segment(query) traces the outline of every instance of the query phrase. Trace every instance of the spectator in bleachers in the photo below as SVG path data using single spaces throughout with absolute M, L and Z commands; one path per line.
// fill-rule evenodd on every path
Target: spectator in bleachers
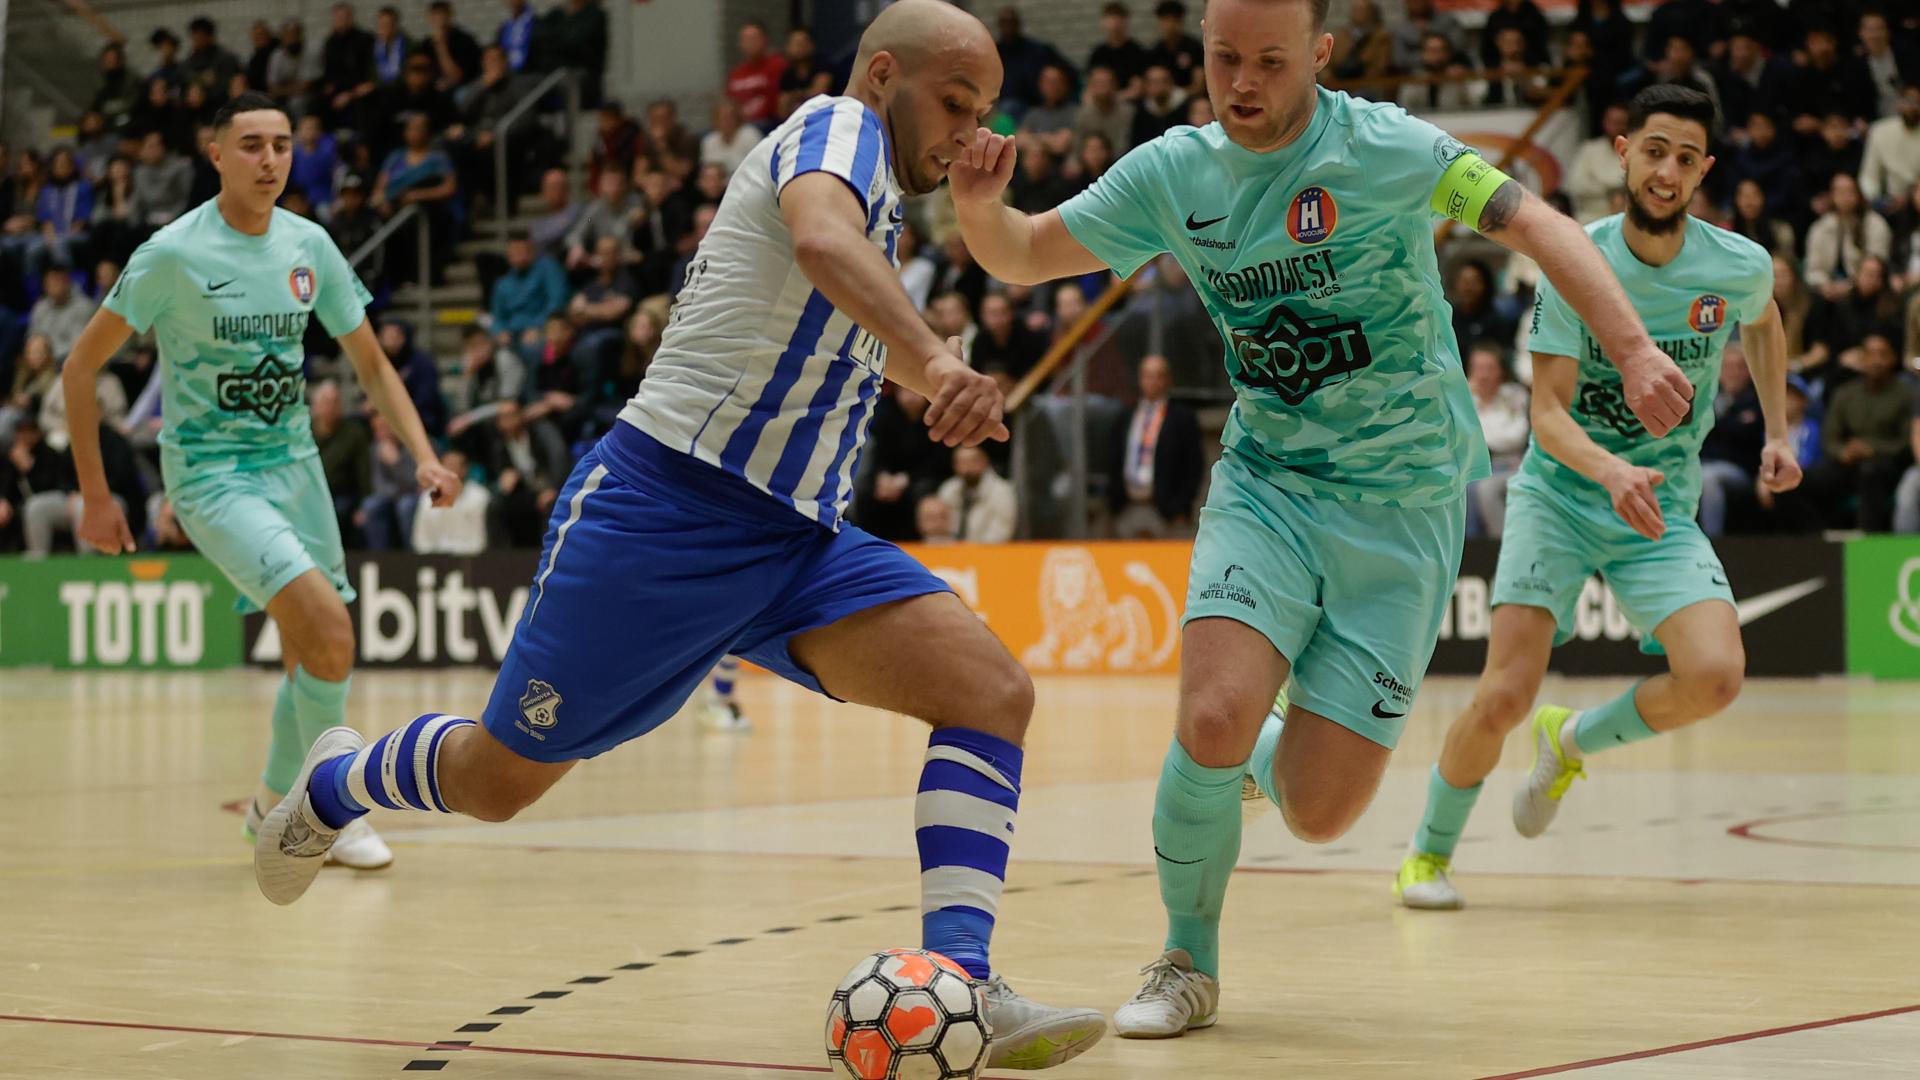
M 1083 142 L 1091 134 L 1098 133 L 1108 140 L 1109 146 L 1122 151 L 1129 147 L 1136 106 L 1123 96 L 1115 72 L 1104 65 L 1088 69 L 1085 92 L 1075 117 L 1074 128 L 1076 137 Z
M 56 380 L 42 398 L 38 412 L 39 426 L 49 446 L 63 454 L 68 452 L 70 445 L 69 424 L 64 382 Z M 101 421 L 118 429 L 123 426 L 129 407 L 129 399 L 119 379 L 109 371 L 101 370 L 96 375 L 96 402 Z
M 946 545 L 958 542 L 955 508 L 936 494 L 928 494 L 919 500 L 914 509 L 914 526 L 920 542 L 929 545 Z
M 970 366 L 986 373 L 1005 372 L 1011 381 L 1017 382 L 1035 366 L 1045 353 L 1048 344 L 1044 338 L 1027 327 L 1017 318 L 1012 303 L 1004 292 L 988 292 L 980 303 L 978 328 L 971 341 L 968 356 Z M 963 305 L 964 301 L 955 294 L 950 294 Z
M 1508 484 L 1525 454 L 1530 430 L 1530 399 L 1527 389 L 1512 379 L 1506 360 L 1510 339 L 1474 341 L 1467 353 L 1467 379 L 1480 425 L 1491 456 L 1492 475 L 1468 484 L 1467 495 L 1466 536 L 1497 539 L 1503 535 Z
M 567 254 L 567 240 L 581 219 L 585 207 L 572 200 L 569 177 L 564 169 L 555 166 L 542 173 L 540 195 L 544 212 L 530 225 L 529 236 L 534 253 L 538 256 L 564 260 Z
M 291 116 L 302 118 L 315 108 L 309 97 L 324 77 L 323 51 L 312 49 L 305 40 L 304 26 L 298 18 L 290 18 L 283 23 L 278 44 L 267 66 L 266 92 L 290 111 Z
M 1181 0 L 1161 0 L 1154 10 L 1160 33 L 1159 38 L 1147 48 L 1146 67 L 1161 66 L 1166 69 L 1174 85 L 1180 89 L 1183 98 L 1188 93 L 1205 94 L 1204 49 L 1201 42 L 1186 31 L 1187 7 Z M 1143 84 L 1143 92 L 1150 90 Z
M 1103 133 L 1093 132 L 1088 135 L 1082 143 L 1078 160 L 1069 164 L 1069 174 L 1073 179 L 1077 190 L 1081 190 L 1095 182 L 1110 169 L 1116 158 L 1113 146 Z M 1197 128 L 1206 124 L 1196 124 Z
M 1759 460 L 1766 437 L 1765 420 L 1744 352 L 1739 342 L 1729 342 L 1725 348 L 1717 392 L 1713 400 L 1714 420 L 1701 449 L 1701 490 L 1697 516 L 1702 531 L 1716 539 L 1725 534 L 1730 508 L 1742 508 L 1753 500 L 1756 481 L 1754 466 Z
M 176 91 L 185 85 L 186 73 L 179 57 L 180 40 L 172 31 L 162 27 L 154 30 L 148 40 L 155 54 L 155 65 L 148 74 L 147 79 L 162 79 L 168 84 L 170 91 Z
M 1869 202 L 1876 204 L 1911 190 L 1920 178 L 1920 81 L 1907 84 L 1896 100 L 1896 110 L 1871 125 L 1866 138 L 1859 181 L 1862 193 Z
M 46 334 L 30 332 L 14 367 L 11 389 L 4 402 L 0 402 L 0 443 L 10 439 L 15 427 L 24 417 L 36 417 L 36 436 L 38 435 L 37 416 L 42 400 L 59 379 L 59 360 Z
M 970 356 L 979 331 L 973 317 L 974 307 L 965 295 L 950 291 L 936 294 L 925 312 L 926 321 L 940 339 L 959 338 L 962 356 Z
M 834 73 L 820 65 L 816 42 L 810 28 L 796 24 L 789 30 L 783 55 L 785 62 L 778 84 L 780 94 L 776 120 L 784 120 L 803 102 L 816 96 L 833 93 Z
M 1742 131 L 1749 117 L 1760 111 L 1776 118 L 1786 112 L 1796 75 L 1791 65 L 1783 59 L 1767 55 L 1753 30 L 1743 26 L 1735 30 L 1729 42 L 1725 63 L 1713 67 L 1713 76 L 1720 93 L 1724 120 L 1734 132 Z
M 717 213 L 717 204 L 703 202 L 695 209 L 691 229 L 677 240 L 676 249 L 679 254 L 671 269 L 669 277 L 671 296 L 676 298 L 687 282 L 688 270 L 696 257 L 699 244 L 703 241 Z
M 1369 79 L 1388 75 L 1393 64 L 1393 42 L 1385 27 L 1375 0 L 1353 0 L 1349 13 L 1349 25 L 1336 35 L 1335 46 L 1329 67 L 1336 79 Z M 1379 96 L 1379 92 L 1370 87 L 1363 96 Z
M 97 303 L 75 288 L 70 267 L 66 264 L 56 262 L 46 268 L 42 281 L 43 295 L 32 307 L 28 327 L 28 334 L 45 336 L 51 346 L 55 367 L 62 364 L 96 309 Z
M 338 147 L 334 137 L 323 130 L 319 116 L 310 114 L 301 118 L 296 128 L 288 188 L 305 194 L 315 211 L 324 216 L 329 212 L 334 199 L 335 172 L 339 163 Z
M 640 194 L 631 190 L 627 173 L 609 169 L 601 174 L 595 199 L 588 204 L 566 239 L 565 268 L 571 275 L 591 271 L 593 254 L 601 238 L 614 238 L 624 249 L 634 229 L 647 215 L 647 203 Z
M 0 434 L 0 440 L 7 448 L 5 455 L 0 457 L 0 552 L 17 552 L 23 549 L 25 508 L 29 500 L 44 493 L 64 491 L 67 465 L 63 457 L 45 443 L 36 417 L 26 416 L 13 425 L 10 431 Z
M 408 118 L 418 114 L 426 119 L 429 137 L 446 130 L 461 118 L 451 96 L 434 85 L 433 61 L 425 55 L 414 55 L 404 59 L 402 76 L 396 81 L 384 83 L 375 96 L 379 123 L 370 125 L 369 132 L 373 157 L 383 161 L 397 148 L 405 143 L 404 129 Z
M 695 178 L 694 193 L 699 202 L 718 205 L 724 196 L 731 175 L 719 163 L 705 163 L 700 166 Z
M 1017 171 L 1009 188 L 1011 205 L 1025 214 L 1039 214 L 1058 206 L 1080 189 L 1065 176 L 1056 155 L 1041 146 L 1022 146 L 1017 161 Z
M 494 199 L 496 190 L 495 157 L 496 127 L 527 93 L 529 78 L 512 72 L 503 49 L 493 44 L 481 52 L 479 79 L 468 87 L 459 120 L 445 131 L 444 141 L 460 170 L 463 189 Z M 519 192 L 530 167 L 539 161 L 553 159 L 552 137 L 540 123 L 536 110 L 529 109 L 515 118 L 508 132 L 509 193 Z
M 1040 84 L 1042 73 L 1050 64 L 1070 73 L 1072 65 L 1051 43 L 1043 42 L 1026 34 L 1019 9 L 1010 5 L 1000 8 L 997 18 L 997 43 L 1004 74 L 1001 93 L 1001 107 L 1018 120 L 1025 110 L 1041 101 Z
M 191 152 L 192 133 L 190 125 L 175 103 L 173 85 L 163 78 L 153 77 L 145 85 L 145 94 L 133 109 L 125 133 L 131 137 L 144 138 L 153 134 L 160 134 L 170 151 L 184 153 Z
M 587 426 L 594 419 L 604 394 L 606 373 L 598 366 L 603 358 L 580 347 L 580 336 L 565 311 L 548 318 L 543 339 L 532 346 L 522 346 L 522 357 L 529 362 L 531 391 L 526 417 L 531 423 L 550 419 L 562 436 L 562 448 L 594 434 Z M 564 470 L 555 483 L 564 478 Z
M 1416 72 L 1421 66 L 1421 56 L 1428 36 L 1436 33 L 1442 36 L 1453 54 L 1463 53 L 1466 46 L 1466 34 L 1456 17 L 1448 12 L 1435 12 L 1435 0 L 1405 0 L 1403 17 L 1396 22 L 1392 33 L 1394 70 L 1407 73 Z
M 371 441 L 366 427 L 358 421 L 345 415 L 340 386 L 329 379 L 314 383 L 308 396 L 313 438 L 334 503 L 336 515 L 343 537 L 356 537 L 353 516 L 369 490 L 371 467 Z
M 180 92 L 176 108 L 185 125 L 194 131 L 193 151 L 199 152 L 210 142 L 210 138 L 201 138 L 201 128 L 210 133 L 213 119 L 220 105 L 214 94 L 198 82 L 189 82 Z
M 1411 72 L 1423 81 L 1409 81 L 1401 86 L 1394 99 L 1415 116 L 1426 116 L 1441 112 L 1468 109 L 1471 100 L 1467 84 L 1463 80 L 1470 72 L 1445 36 L 1436 32 L 1428 34 L 1421 44 L 1417 67 Z
M 1111 77 L 1113 91 L 1124 100 L 1136 98 L 1142 90 L 1141 82 L 1148 61 L 1146 50 L 1132 38 L 1130 23 L 1131 12 L 1125 3 L 1115 0 L 1104 5 L 1101 16 L 1102 40 L 1092 50 L 1085 65 L 1090 89 L 1095 70 L 1105 68 Z
M 508 272 L 495 283 L 490 304 L 491 329 L 500 344 L 510 347 L 538 340 L 539 333 L 549 317 L 565 309 L 569 296 L 564 272 L 552 258 L 542 255 L 537 258 L 529 238 L 517 235 L 509 240 L 507 247 Z
M 728 73 L 725 89 L 726 97 L 738 105 L 740 120 L 753 125 L 769 125 L 779 117 L 781 79 L 786 67 L 785 57 L 771 51 L 766 25 L 756 20 L 750 20 L 740 27 L 738 39 L 740 60 Z
M 384 417 L 376 410 L 369 414 L 370 440 L 368 492 L 353 512 L 353 522 L 368 549 L 377 551 L 406 550 L 411 536 L 420 494 L 415 476 L 416 466 L 410 453 L 393 434 Z
M 1658 58 L 1664 51 L 1670 39 L 1677 36 L 1687 39 L 1697 53 L 1703 56 L 1709 55 L 1714 45 L 1725 40 L 1728 32 L 1726 14 L 1718 0 L 1667 0 L 1650 14 L 1643 46 L 1645 56 L 1649 61 Z
M 1889 201 L 1898 207 L 1888 217 L 1893 236 L 1891 268 L 1894 272 L 1894 290 L 1903 294 L 1913 291 L 1920 298 L 1920 267 L 1920 180 L 1916 180 L 1901 197 Z M 1920 355 L 1910 348 L 1905 353 L 1909 356 Z
M 567 313 L 578 335 L 577 351 L 588 359 L 587 370 L 595 373 L 597 382 L 614 372 L 622 349 L 626 321 L 640 298 L 638 288 L 627 264 L 625 238 L 617 236 L 602 236 L 597 240 L 592 258 L 593 275 L 569 301 Z
M 424 113 L 408 113 L 403 126 L 403 145 L 390 153 L 381 167 L 371 204 L 389 218 L 407 205 L 417 205 L 428 217 L 432 250 L 429 269 L 435 283 L 442 279 L 461 221 L 457 174 L 450 157 L 432 145 L 430 121 Z M 417 232 L 403 228 L 388 241 L 396 265 L 388 266 L 394 280 L 404 282 L 417 278 Z
M 403 75 L 406 61 L 411 51 L 411 43 L 403 31 L 397 9 L 391 6 L 383 6 L 376 14 L 373 42 L 373 64 L 375 81 L 383 86 L 397 85 Z
M 460 370 L 454 385 L 452 406 L 454 414 L 448 422 L 447 435 L 454 445 L 465 448 L 476 457 L 485 457 L 483 431 L 491 422 L 502 400 L 522 400 L 526 389 L 526 365 L 517 350 L 498 343 L 475 323 L 463 330 Z
M 1634 47 L 1636 27 L 1626 14 L 1621 0 L 1580 0 L 1577 13 L 1571 24 L 1568 63 L 1574 63 L 1571 35 L 1584 35 L 1589 55 L 1583 58 L 1590 70 L 1587 86 L 1590 90 L 1588 104 L 1589 131 L 1599 127 L 1602 110 L 1616 100 L 1615 89 L 1619 79 L 1635 65 Z
M 1497 294 L 1492 272 L 1485 262 L 1470 259 L 1461 261 L 1453 270 L 1446 296 L 1453 312 L 1453 326 L 1457 345 L 1462 356 L 1473 342 L 1491 340 L 1508 347 L 1515 339 L 1516 322 L 1500 313 L 1495 304 Z
M 256 19 L 249 28 L 251 50 L 242 73 L 249 88 L 265 92 L 270 84 L 268 75 L 273 56 L 281 45 L 270 24 L 265 19 Z
M 1013 539 L 1018 511 L 1018 500 L 1012 484 L 994 471 L 986 450 L 981 447 L 961 447 L 951 451 L 952 476 L 941 485 L 935 494 L 953 510 L 954 538 L 958 542 L 1005 543 Z
M 1718 87 L 1709 71 L 1699 63 L 1700 55 L 1691 39 L 1676 33 L 1668 38 L 1661 56 L 1630 72 L 1621 80 L 1616 94 L 1621 99 L 1628 99 L 1645 87 L 1657 84 L 1679 85 L 1705 93 L 1714 103 L 1716 115 L 1724 116 Z
M 1832 389 L 1849 378 L 1849 373 L 1858 369 L 1861 357 L 1857 349 L 1871 333 L 1898 325 L 1900 314 L 1899 299 L 1890 289 L 1886 262 L 1880 256 L 1868 255 L 1860 260 L 1853 278 L 1839 284 L 1844 291 L 1837 298 L 1816 303 L 1807 334 L 1825 346 L 1826 354 L 1834 361 L 1822 367 L 1807 366 L 1809 377 L 1815 380 L 1814 389 L 1823 401 Z
M 48 160 L 46 179 L 39 187 L 34 203 L 34 214 L 37 233 L 34 242 L 27 246 L 27 269 L 30 276 L 50 262 L 73 264 L 80 256 L 86 246 L 93 199 L 92 185 L 78 172 L 77 161 L 71 148 L 62 146 L 55 149 Z
M 1158 137 L 1170 128 L 1184 122 L 1188 93 L 1176 83 L 1174 74 L 1165 64 L 1155 63 L 1150 65 L 1144 77 L 1144 89 L 1140 100 L 1137 104 L 1128 140 L 1130 145 L 1139 146 Z
M 331 217 L 327 224 L 327 230 L 341 252 L 350 258 L 382 227 L 379 215 L 368 205 L 366 185 L 359 175 L 348 174 L 340 180 Z M 371 253 L 366 261 L 356 264 L 359 273 L 371 288 L 384 281 L 385 249 L 380 248 Z
M 1807 256 L 1804 272 L 1806 282 L 1828 301 L 1838 301 L 1848 294 L 1863 259 L 1870 255 L 1883 261 L 1890 258 L 1892 235 L 1886 219 L 1865 203 L 1858 185 L 1851 174 L 1839 173 L 1833 177 L 1830 187 L 1830 210 L 1814 223 L 1807 236 Z
M 188 84 L 199 86 L 216 103 L 224 101 L 234 75 L 243 72 L 243 66 L 236 56 L 218 43 L 216 24 L 209 18 L 200 15 L 189 23 L 189 38 L 192 47 L 184 62 L 183 66 Z
M 649 151 L 655 158 L 655 167 L 663 167 L 662 158 L 670 155 L 697 161 L 700 153 L 700 141 L 679 121 L 677 104 L 672 99 L 658 99 L 648 104 L 646 116 L 647 144 Z
M 481 73 L 481 48 L 476 38 L 454 22 L 452 6 L 449 0 L 433 0 L 427 8 L 428 34 L 416 46 L 434 62 L 435 83 L 441 90 L 451 93 L 479 77 Z
M 1625 185 L 1624 172 L 1614 140 L 1625 135 L 1628 122 L 1628 111 L 1625 105 L 1616 103 L 1607 107 L 1603 114 L 1600 134 L 1583 142 L 1572 160 L 1565 182 L 1565 188 L 1573 202 L 1576 218 L 1584 224 L 1608 215 L 1611 195 Z
M 1736 184 L 1742 179 L 1752 179 L 1765 192 L 1767 212 L 1772 216 L 1791 222 L 1804 221 L 1808 210 L 1802 166 L 1788 140 L 1780 138 L 1776 120 L 1768 113 L 1756 111 L 1746 121 L 1747 145 L 1732 147 L 1728 153 L 1728 179 Z
M 73 149 L 80 174 L 91 183 L 97 185 L 104 179 L 108 162 L 118 153 L 120 139 L 107 130 L 105 118 L 99 112 L 90 109 L 81 116 Z
M 1489 70 L 1497 69 L 1502 64 L 1497 42 L 1501 30 L 1512 28 L 1520 31 L 1524 40 L 1523 61 L 1531 66 L 1544 66 L 1550 62 L 1547 43 L 1549 29 L 1544 16 L 1533 0 L 1497 0 L 1496 6 L 1488 13 L 1481 31 L 1481 59 L 1483 66 Z
M 546 17 L 552 26 L 553 63 L 572 70 L 579 76 L 581 106 L 590 109 L 598 108 L 603 99 L 603 87 L 609 38 L 606 13 L 597 0 L 566 0 L 564 6 L 553 9 Z
M 935 493 L 952 468 L 948 449 L 927 438 L 923 419 L 930 403 L 926 398 L 901 385 L 890 383 L 875 407 L 862 467 L 856 481 L 854 519 L 863 529 L 885 540 L 906 541 L 916 536 L 914 512 L 921 498 Z
M 1823 25 L 1810 28 L 1805 39 L 1804 62 L 1797 65 L 1797 80 L 1792 96 L 1793 130 L 1804 138 L 1815 134 L 1826 116 L 1841 115 L 1852 125 L 1860 125 L 1876 114 L 1877 95 L 1870 79 L 1859 65 L 1845 62 L 1840 53 L 1834 31 Z
M 1528 62 L 1526 54 L 1527 44 L 1524 34 L 1517 27 L 1509 26 L 1500 30 L 1496 38 L 1496 62 L 1485 71 L 1486 88 L 1480 102 L 1487 107 L 1540 106 L 1552 92 L 1552 85 L 1545 76 L 1535 73 Z
M 415 495 L 410 536 L 412 551 L 423 554 L 477 555 L 486 550 L 488 542 L 487 527 L 492 494 L 487 485 L 469 480 L 451 507 L 432 508 L 429 495 Z M 471 469 L 469 455 L 455 448 L 441 455 L 442 464 L 457 475 L 467 477 Z
M 1138 399 L 1124 423 L 1113 424 L 1105 467 L 1113 536 L 1123 540 L 1172 538 L 1190 535 L 1194 506 L 1204 474 L 1204 455 L 1197 418 L 1187 406 L 1170 400 L 1171 370 L 1165 356 L 1149 355 L 1141 359 L 1137 375 Z
M 127 67 L 125 49 L 122 44 L 115 42 L 102 47 L 99 56 L 100 81 L 90 102 L 91 109 L 101 113 L 106 119 L 110 130 L 117 134 L 124 133 L 135 107 L 145 93 L 145 83 Z
M 1791 256 L 1795 253 L 1795 235 L 1790 223 L 1772 216 L 1767 209 L 1765 193 L 1758 182 L 1750 178 L 1743 178 L 1735 185 L 1732 212 L 1725 224 L 1727 228 L 1754 241 L 1771 252 L 1781 252 Z
M 494 477 L 494 489 L 487 510 L 492 542 L 517 549 L 538 547 L 544 532 L 545 522 L 569 466 L 563 445 L 556 437 L 536 438 L 537 427 L 518 401 L 504 400 L 497 405 L 489 447 L 488 473 Z
M 126 157 L 116 156 L 108 164 L 105 178 L 97 188 L 90 223 L 91 245 L 95 255 L 123 265 L 132 252 L 151 230 L 144 222 L 145 212 L 138 199 L 133 179 L 133 165 Z
M 737 101 L 727 98 L 716 103 L 712 116 L 713 129 L 701 140 L 699 162 L 720 164 L 730 176 L 763 137 L 763 132 L 756 126 L 743 122 L 743 113 Z
M 1070 100 L 1071 76 L 1061 65 L 1048 64 L 1041 72 L 1039 79 L 1039 98 L 1022 115 L 1019 133 L 1022 140 L 1022 148 L 1040 148 L 1058 160 L 1063 160 L 1071 156 L 1075 148 L 1074 126 L 1079 114 L 1079 106 Z
M 357 25 L 353 5 L 344 2 L 333 5 L 331 20 L 331 32 L 323 44 L 321 74 L 316 88 L 319 96 L 314 106 L 328 118 L 332 127 L 362 130 L 362 103 L 376 88 L 373 49 L 373 35 Z
M 1920 82 L 1920 58 L 1910 49 L 1894 44 L 1886 15 L 1879 11 L 1866 11 L 1858 19 L 1859 56 L 1875 94 L 1874 117 L 1890 117 L 1899 109 L 1903 90 L 1910 84 Z
M 1914 388 L 1900 375 L 1892 338 L 1887 332 L 1869 332 L 1862 345 L 1862 376 L 1834 389 L 1823 422 L 1824 460 L 1806 475 L 1809 492 L 1825 509 L 1830 527 L 1857 527 L 1869 532 L 1885 532 L 1891 527 L 1893 491 L 1908 462 L 1914 407 Z M 1849 513 L 1848 502 L 1856 502 L 1854 512 Z
M 527 0 L 505 0 L 507 16 L 500 24 L 494 41 L 501 46 L 513 71 L 518 72 L 528 71 L 528 62 L 532 55 L 537 17 Z
M 379 340 L 383 350 L 399 375 L 428 435 L 437 439 L 444 434 L 447 422 L 447 407 L 440 388 L 440 379 L 437 360 L 419 345 L 414 327 L 395 319 L 383 319 L 379 326 Z
M 635 161 L 642 153 L 642 134 L 639 125 L 625 113 L 624 107 L 616 100 L 603 101 L 597 114 L 595 140 L 589 154 L 588 185 L 598 191 L 600 177 L 608 168 L 630 176 Z

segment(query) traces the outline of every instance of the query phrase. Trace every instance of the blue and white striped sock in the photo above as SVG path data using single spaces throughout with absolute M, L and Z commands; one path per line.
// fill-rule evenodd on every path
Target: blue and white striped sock
M 740 667 L 739 659 L 731 655 L 722 657 L 714 669 L 712 676 L 712 688 L 719 699 L 724 702 L 731 702 L 734 692 L 735 683 Z
M 964 729 L 942 729 L 931 736 L 916 800 L 916 837 L 922 870 L 923 947 L 951 958 L 978 980 L 991 976 L 988 948 L 1003 887 L 1018 803 L 1023 752 L 1019 747 L 992 735 Z
M 315 813 L 324 825 L 336 830 L 376 808 L 452 813 L 440 796 L 438 781 L 438 755 L 446 736 L 458 727 L 475 723 L 467 718 L 445 714 L 426 714 L 387 734 L 355 754 L 335 757 L 319 764 L 311 775 L 307 791 Z

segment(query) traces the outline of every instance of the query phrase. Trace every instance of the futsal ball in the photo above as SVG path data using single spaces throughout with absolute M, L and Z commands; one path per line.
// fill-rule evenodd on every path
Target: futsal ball
M 984 994 L 957 963 L 938 953 L 914 949 L 894 949 L 864 958 L 854 965 L 832 996 L 826 1021 L 826 1048 L 835 1075 L 860 1080 L 971 1080 L 979 1075 L 990 1035 Z

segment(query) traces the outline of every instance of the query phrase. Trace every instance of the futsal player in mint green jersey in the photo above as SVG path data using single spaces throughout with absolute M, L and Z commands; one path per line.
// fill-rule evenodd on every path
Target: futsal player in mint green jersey
M 234 99 L 217 113 L 209 155 L 221 177 L 220 193 L 161 229 L 139 247 L 73 349 L 62 372 L 70 411 L 72 452 L 85 504 L 77 539 L 110 554 L 135 550 L 124 516 L 109 494 L 100 460 L 94 384 L 97 372 L 135 330 L 156 332 L 163 392 L 162 474 L 177 516 L 192 543 L 235 583 L 245 610 L 265 610 L 279 625 L 286 672 L 276 696 L 268 761 L 246 818 L 249 833 L 294 782 L 307 749 L 320 733 L 343 722 L 354 648 L 342 543 L 306 408 L 302 340 L 310 317 L 340 341 L 369 397 L 413 455 L 420 485 L 442 507 L 458 496 L 462 480 L 441 465 L 397 372 L 382 351 L 364 311 L 370 296 L 323 227 L 276 206 L 291 167 L 291 135 L 287 115 L 267 96 L 250 92 Z M 363 826 L 333 857 L 343 865 L 372 870 L 391 862 L 391 853 L 372 830 Z
M 1533 764 L 1513 803 L 1513 824 L 1526 837 L 1545 830 L 1588 755 L 1699 721 L 1723 710 L 1741 689 L 1745 659 L 1729 578 L 1695 519 L 1700 489 L 1699 449 L 1714 420 L 1711 408 L 1696 408 L 1669 437 L 1654 441 L 1621 403 L 1620 381 L 1593 329 L 1570 309 L 1560 290 L 1541 284 L 1529 343 L 1534 356 L 1533 441 L 1509 489 L 1507 520 L 1492 598 L 1494 607 L 1486 666 L 1472 703 L 1451 727 L 1430 780 L 1426 811 L 1393 887 L 1406 907 L 1452 909 L 1462 903 L 1449 878 L 1450 860 L 1482 783 L 1498 762 L 1504 737 L 1527 717 L 1555 646 L 1572 638 L 1580 589 L 1596 571 L 1602 574 L 1649 652 L 1667 654 L 1670 672 L 1644 681 L 1603 705 L 1579 712 L 1548 705 L 1532 715 Z M 1785 334 L 1773 297 L 1770 253 L 1746 238 L 1691 217 L 1685 210 L 1715 160 L 1706 153 L 1716 114 L 1710 98 L 1696 90 L 1664 84 L 1643 90 L 1631 101 L 1629 133 L 1614 141 L 1626 172 L 1628 211 L 1587 227 L 1657 342 L 1674 357 L 1705 402 L 1717 386 L 1725 346 L 1737 323 L 1766 421 L 1758 478 L 1770 492 L 1791 490 L 1802 478 L 1787 432 Z
M 1588 236 L 1458 141 L 1398 108 L 1320 89 L 1314 79 L 1331 57 L 1326 0 L 1210 0 L 1203 23 L 1207 84 L 1217 123 L 1179 128 L 1132 150 L 1095 184 L 1054 211 L 1028 218 L 999 201 L 1016 164 L 1013 144 L 983 130 L 949 174 L 961 230 L 978 262 L 1000 280 L 1031 283 L 1110 268 L 1125 276 L 1166 251 L 1180 261 L 1221 333 L 1236 397 L 1195 544 L 1184 624 L 1179 715 L 1158 788 L 1152 829 L 1169 933 L 1140 990 L 1113 1018 L 1123 1037 L 1174 1037 L 1217 1020 L 1220 911 L 1239 848 L 1243 791 L 1274 800 L 1297 837 L 1321 843 L 1342 835 L 1370 802 L 1430 658 L 1456 577 L 1464 527 L 1464 485 L 1488 469 L 1439 277 L 1431 227 L 1445 215 L 1535 259 L 1582 316 L 1599 328 L 1623 379 L 1628 407 L 1660 435 L 1683 420 L 1692 386 L 1651 341 Z M 1267 719 L 1284 684 L 1291 707 Z

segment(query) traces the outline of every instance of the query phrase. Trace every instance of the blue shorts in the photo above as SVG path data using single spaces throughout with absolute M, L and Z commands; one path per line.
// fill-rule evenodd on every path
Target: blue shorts
M 717 661 L 731 652 L 818 693 L 825 690 L 788 652 L 789 639 L 872 607 L 949 589 L 942 581 L 897 547 L 849 525 L 834 533 L 730 474 L 666 447 L 622 422 L 577 464 L 556 501 L 532 589 L 482 719 L 487 730 L 514 752 L 540 762 L 589 758 L 647 733 L 678 712 Z

